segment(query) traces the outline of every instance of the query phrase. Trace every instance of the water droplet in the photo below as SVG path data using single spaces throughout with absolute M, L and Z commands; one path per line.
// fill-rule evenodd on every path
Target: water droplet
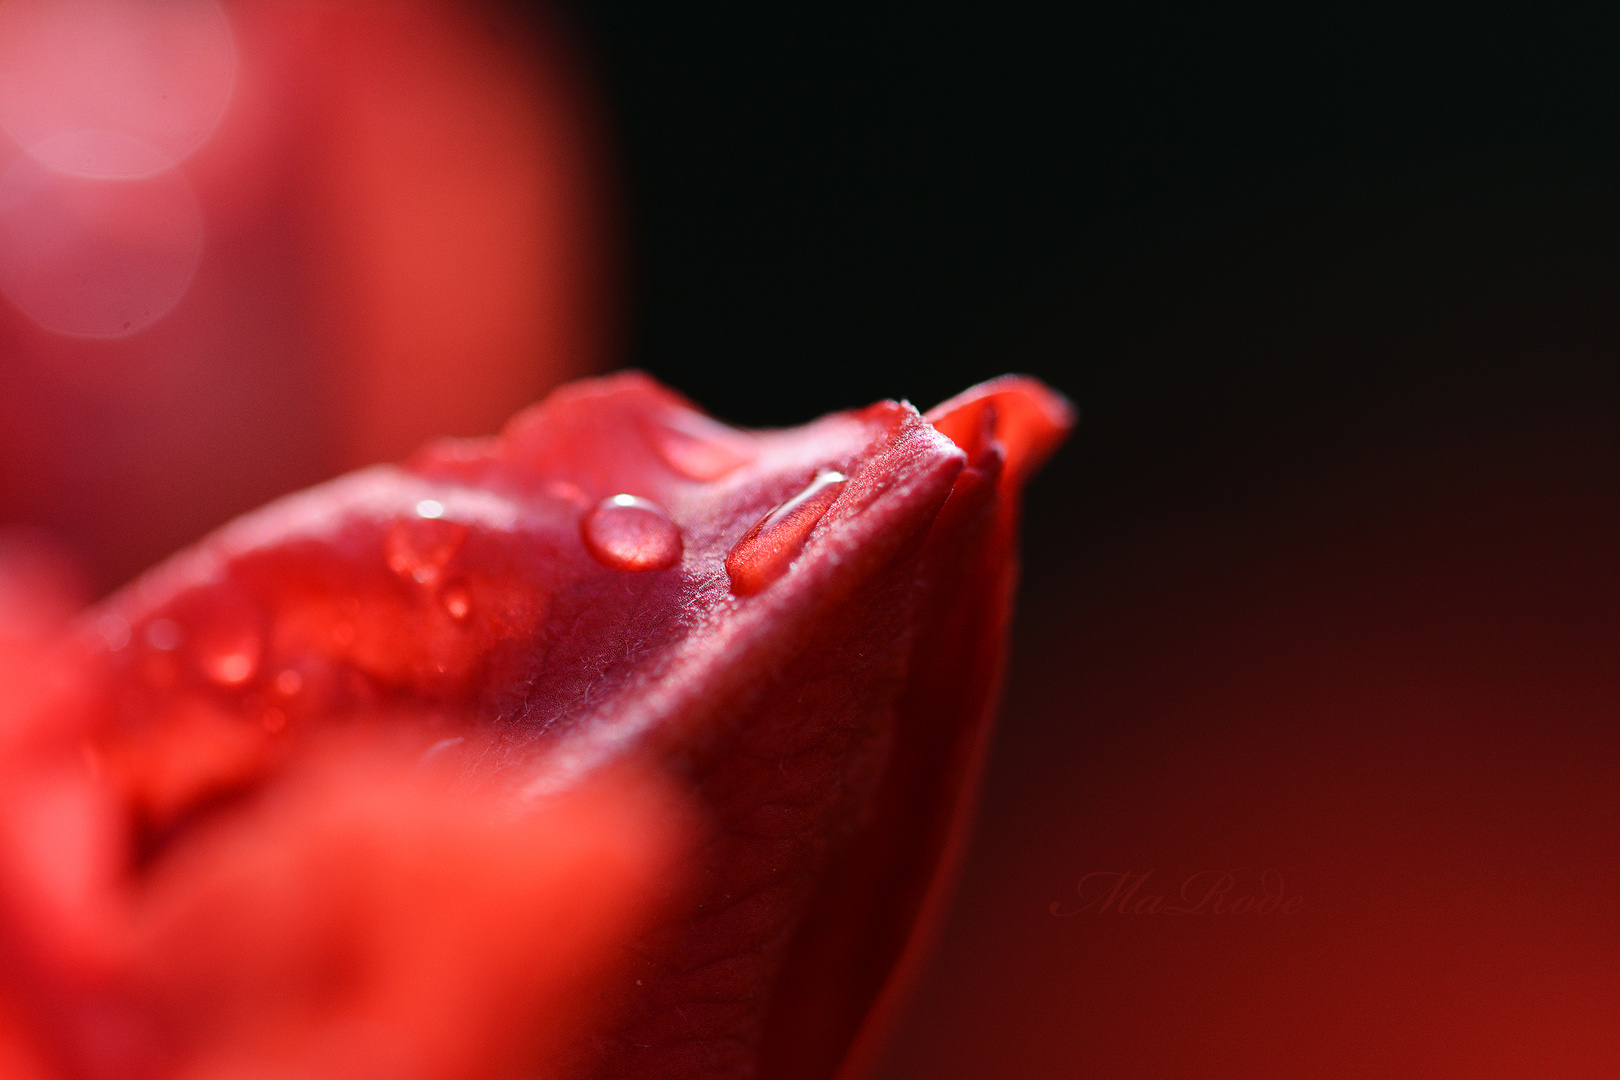
M 457 585 L 446 589 L 441 598 L 446 610 L 451 617 L 459 621 L 466 618 L 470 612 L 471 606 L 471 596 L 465 587 Z
M 435 500 L 424 500 L 416 506 L 417 516 L 398 521 L 389 530 L 384 543 L 386 564 L 394 573 L 422 585 L 430 585 L 437 581 L 443 569 L 460 547 L 468 531 L 466 525 L 442 519 L 443 506 Z
M 156 620 L 147 626 L 144 636 L 146 641 L 152 648 L 166 652 L 172 651 L 180 645 L 183 636 L 181 630 L 175 620 L 164 618 Z
M 678 528 L 659 506 L 647 500 L 621 493 L 605 500 L 583 519 L 581 529 L 585 547 L 597 561 L 610 568 L 631 571 L 664 569 L 675 564 L 682 554 L 682 539 Z
M 819 472 L 806 488 L 768 513 L 743 536 L 726 556 L 725 564 L 734 594 L 749 595 L 758 592 L 781 576 L 802 549 L 809 534 L 840 494 L 848 477 L 834 471 Z
M 650 439 L 657 452 L 672 469 L 691 479 L 703 481 L 713 480 L 733 471 L 754 458 L 756 452 L 741 433 L 697 413 L 683 413 L 670 416 L 662 422 L 649 425 Z
M 276 691 L 286 697 L 293 697 L 303 689 L 303 676 L 296 670 L 290 668 L 282 671 L 275 678 L 274 683 Z

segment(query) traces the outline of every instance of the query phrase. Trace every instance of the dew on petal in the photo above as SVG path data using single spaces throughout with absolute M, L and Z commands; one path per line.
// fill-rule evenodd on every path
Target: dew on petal
M 645 499 L 621 493 L 605 500 L 583 519 L 581 529 L 586 548 L 599 563 L 610 568 L 631 571 L 664 569 L 675 564 L 682 554 L 681 532 L 660 506 Z
M 812 529 L 837 499 L 847 479 L 844 474 L 831 470 L 818 473 L 806 488 L 768 513 L 743 536 L 726 556 L 725 564 L 733 592 L 740 596 L 758 592 L 783 575 L 803 547 Z
M 423 585 L 431 585 L 438 580 L 444 568 L 459 549 L 468 531 L 466 525 L 442 519 L 443 505 L 434 500 L 424 500 L 416 506 L 416 516 L 401 519 L 391 527 L 384 541 L 384 552 L 387 565 L 396 575 Z
M 690 479 L 702 481 L 714 480 L 731 472 L 753 459 L 755 455 L 752 448 L 741 434 L 696 412 L 668 418 L 664 422 L 649 425 L 648 430 L 653 447 L 671 468 Z
M 303 688 L 303 677 L 297 670 L 289 668 L 279 672 L 274 681 L 274 686 L 277 692 L 285 697 L 292 697 L 298 694 Z

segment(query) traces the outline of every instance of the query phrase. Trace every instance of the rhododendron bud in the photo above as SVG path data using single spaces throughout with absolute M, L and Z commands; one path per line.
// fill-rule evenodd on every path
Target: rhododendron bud
M 399 467 L 369 468 L 237 520 L 89 613 L 53 656 L 72 676 L 45 684 L 4 732 L 0 883 L 8 982 L 0 1001 L 0 1046 L 48 1076 L 827 1077 L 860 1069 L 926 942 L 958 855 L 1001 665 L 1011 597 L 1018 490 L 1072 424 L 1066 403 L 1030 379 L 997 379 L 927 413 L 889 401 L 785 431 L 746 432 L 721 425 L 643 376 L 630 374 L 567 386 L 511 422 L 499 438 L 435 443 Z

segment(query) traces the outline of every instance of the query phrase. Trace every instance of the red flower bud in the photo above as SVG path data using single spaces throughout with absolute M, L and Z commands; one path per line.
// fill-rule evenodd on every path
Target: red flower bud
M 890 401 L 781 432 L 746 432 L 719 425 L 641 375 L 571 384 L 512 421 L 500 438 L 433 444 L 401 467 L 372 468 L 283 500 L 231 524 L 85 616 L 68 647 L 29 646 L 29 697 L 15 696 L 0 741 L 0 882 L 7 984 L 0 996 L 0 1054 L 45 1077 L 379 1076 L 826 1077 L 859 1069 L 935 920 L 958 853 L 1000 670 L 1011 598 L 1018 489 L 1071 426 L 1066 404 L 1030 379 L 997 379 L 924 414 Z

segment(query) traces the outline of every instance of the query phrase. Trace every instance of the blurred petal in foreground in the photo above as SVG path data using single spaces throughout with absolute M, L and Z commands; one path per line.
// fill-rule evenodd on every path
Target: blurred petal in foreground
M 9 0 L 0 6 L 0 492 L 7 519 L 51 528 L 84 557 L 104 589 L 240 511 L 358 465 L 399 457 L 432 435 L 486 433 L 559 382 L 601 368 L 611 352 L 611 278 L 617 231 L 599 121 L 583 64 L 558 24 L 493 3 L 446 0 L 73 0 Z

